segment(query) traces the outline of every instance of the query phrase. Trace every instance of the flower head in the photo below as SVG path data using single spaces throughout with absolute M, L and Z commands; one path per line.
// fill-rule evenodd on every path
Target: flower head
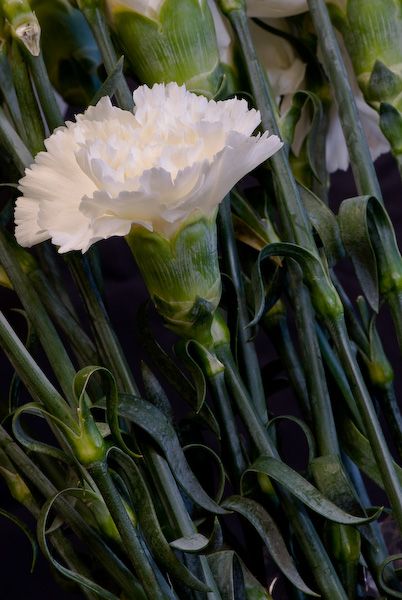
M 15 213 L 17 241 L 24 246 L 31 246 L 49 238 L 59 247 L 59 253 L 74 250 L 86 251 L 98 239 L 127 235 L 134 224 L 167 237 L 172 236 L 187 219 L 213 215 L 217 206 L 237 181 L 277 151 L 283 145 L 277 136 L 251 135 L 260 122 L 259 112 L 248 109 L 246 101 L 235 99 L 216 102 L 191 93 L 174 83 L 139 87 L 134 94 L 135 108 L 133 113 L 113 107 L 108 97 L 103 97 L 95 107 L 89 107 L 86 112 L 57 130 L 45 142 L 46 152 L 40 152 L 20 182 L 21 197 L 17 201 Z

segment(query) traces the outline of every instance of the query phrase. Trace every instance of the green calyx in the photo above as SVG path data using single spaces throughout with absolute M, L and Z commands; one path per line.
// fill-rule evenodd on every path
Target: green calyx
M 402 92 L 402 9 L 400 3 L 396 0 L 348 0 L 346 14 L 343 18 L 336 18 L 336 24 L 341 30 L 360 85 L 368 101 L 372 103 L 389 100 Z
M 188 221 L 170 238 L 155 232 L 150 232 L 143 227 L 135 226 L 127 237 L 127 241 L 136 260 L 156 308 L 170 329 L 186 339 L 195 339 L 208 345 L 210 341 L 210 330 L 213 318 L 221 296 L 221 281 L 218 261 L 215 216 L 211 219 L 203 217 Z
M 152 18 L 123 6 L 113 7 L 111 16 L 114 28 L 127 56 L 140 80 L 150 86 L 156 83 L 166 83 L 174 81 L 180 85 L 184 83 L 189 90 L 212 98 L 220 91 L 225 75 L 220 59 L 213 19 L 206 0 L 165 0 L 157 16 Z

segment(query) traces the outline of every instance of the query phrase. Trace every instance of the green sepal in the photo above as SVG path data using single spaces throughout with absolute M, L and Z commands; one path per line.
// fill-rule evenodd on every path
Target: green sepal
M 210 219 L 203 217 L 187 222 L 169 238 L 155 232 L 150 232 L 142 227 L 134 226 L 126 239 L 132 251 L 156 308 L 164 319 L 168 328 L 185 338 L 198 340 L 202 343 L 210 341 L 210 329 L 214 313 L 220 301 L 221 283 L 218 259 L 215 217 Z
M 380 105 L 379 113 L 380 117 L 380 126 L 381 130 L 391 145 L 392 151 L 399 161 L 402 154 L 402 116 L 400 112 L 390 104 L 383 102 Z
M 141 14 L 134 9 L 130 10 L 123 6 L 112 9 L 112 20 L 115 31 L 136 74 L 142 82 L 150 86 L 156 83 L 176 81 L 179 85 L 186 84 L 187 89 L 203 94 L 210 98 L 215 97 L 221 86 L 223 73 L 220 62 L 216 36 L 212 15 L 206 0 L 165 0 L 156 16 L 150 17 Z

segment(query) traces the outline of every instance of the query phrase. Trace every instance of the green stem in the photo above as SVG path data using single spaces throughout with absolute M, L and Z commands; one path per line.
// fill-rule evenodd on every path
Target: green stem
M 41 105 L 50 133 L 52 133 L 54 129 L 64 124 L 64 121 L 58 104 L 55 97 L 54 91 L 49 78 L 44 62 L 42 53 L 38 56 L 34 56 L 26 50 L 25 55 L 29 65 Z
M 349 82 L 348 76 L 324 0 L 308 0 L 308 4 L 318 40 L 322 51 L 322 60 L 335 97 L 346 142 L 350 157 L 351 166 L 359 193 L 373 195 L 382 200 L 381 191 L 357 108 L 355 98 Z
M 21 49 L 17 40 L 13 39 L 11 46 L 11 62 L 13 74 L 13 79 L 24 123 L 29 124 L 26 127 L 27 144 L 33 155 L 44 149 L 43 142 L 45 135 L 43 123 L 39 109 L 32 86 L 27 66 L 23 58 Z
M 387 295 L 386 300 L 390 310 L 393 321 L 400 350 L 402 353 L 402 293 L 395 292 L 391 292 Z
M 287 241 L 294 241 L 317 254 L 310 226 L 300 196 L 287 156 L 287 151 L 285 146 L 271 157 L 270 162 L 281 201 L 277 204 Z M 276 117 L 277 111 L 273 96 L 270 92 L 268 82 L 264 72 L 258 60 L 249 29 L 247 16 L 244 10 L 232 10 L 228 15 L 238 37 L 244 57 L 250 84 L 257 106 L 260 111 L 263 128 L 275 134 L 280 135 L 279 128 Z
M 0 143 L 4 150 L 6 155 L 11 159 L 20 175 L 24 174 L 25 167 L 33 162 L 33 158 L 23 141 L 13 128 L 10 123 L 1 107 L 0 108 Z
M 88 7 L 83 6 L 81 10 L 86 18 L 100 50 L 107 74 L 110 75 L 115 67 L 118 59 L 113 45 L 108 27 L 102 10 L 98 8 Z M 115 93 L 118 104 L 122 109 L 132 111 L 133 107 L 133 98 L 123 74 L 121 76 Z
M 290 381 L 293 390 L 299 402 L 305 420 L 310 424 L 311 418 L 310 404 L 304 371 L 291 336 L 286 316 L 280 315 L 278 319 L 271 323 L 269 319 L 262 319 L 264 324 L 283 364 Z
M 286 491 L 281 488 L 280 493 L 285 511 L 290 521 L 300 546 L 305 555 L 323 597 L 328 600 L 346 600 L 347 596 L 319 537 L 303 505 L 297 501 Z M 243 420 L 259 452 L 265 455 L 277 457 L 277 453 L 261 421 L 253 409 L 247 392 L 239 376 L 229 347 L 224 345 L 216 348 L 217 357 L 225 364 L 225 374 Z
M 29 273 L 29 279 L 31 280 L 38 295 L 48 313 L 67 338 L 82 367 L 92 364 L 97 364 L 98 360 L 95 346 L 82 328 L 79 322 L 72 314 L 56 293 L 43 271 L 37 269 Z
M 382 533 L 381 528 L 378 522 L 372 522 L 365 525 L 362 529 L 368 529 L 370 536 L 368 540 L 366 535 L 362 535 L 362 553 L 367 563 L 378 588 L 381 589 L 379 582 L 379 568 L 383 561 L 387 558 L 389 553 Z M 362 506 L 366 508 L 370 507 L 372 503 L 367 492 L 363 478 L 358 468 L 355 464 L 346 454 L 342 454 L 342 460 L 352 481 Z M 385 571 L 386 580 L 389 585 L 392 580 L 392 586 L 397 590 L 400 586 L 395 575 L 392 565 L 389 565 Z
M 58 497 L 54 503 L 54 507 L 79 538 L 86 543 L 92 554 L 120 587 L 124 590 L 129 599 L 136 600 L 133 591 L 136 587 L 136 580 L 121 560 L 112 552 L 102 539 L 86 522 L 64 497 Z M 26 455 L 0 425 L 0 445 L 17 468 L 24 476 L 46 499 L 53 498 L 59 490 L 50 482 L 42 472 Z
M 149 600 L 159 600 L 164 598 L 164 594 L 160 588 L 151 566 L 141 545 L 140 539 L 134 526 L 109 475 L 107 465 L 103 463 L 95 463 L 88 467 L 88 471 L 95 482 L 108 508 L 122 539 L 125 549 L 139 579 Z
M 399 480 L 396 474 L 391 456 L 373 405 L 351 347 L 344 320 L 328 322 L 327 327 L 331 333 L 344 369 L 346 373 L 362 419 L 366 433 L 375 457 L 394 515 L 395 520 L 402 532 L 402 492 Z
M 236 245 L 231 212 L 230 196 L 227 196 L 221 204 L 219 211 L 221 234 L 227 267 L 228 273 L 230 276 L 235 290 L 237 303 L 238 315 L 238 334 L 245 371 L 245 375 L 248 388 L 256 409 L 265 424 L 268 420 L 265 394 L 257 356 L 253 342 L 249 340 L 250 333 L 247 327 L 250 320 L 245 298 L 245 293 L 238 254 Z
M 181 494 L 177 486 L 177 484 L 165 459 L 161 456 L 150 446 L 145 446 L 143 451 L 144 457 L 148 465 L 156 488 L 162 500 L 166 512 L 175 532 L 179 535 L 185 537 L 191 537 L 197 530 L 187 511 Z M 200 555 L 199 558 L 200 565 L 205 581 L 212 591 L 207 594 L 208 600 L 221 600 L 220 592 L 214 579 L 206 556 Z
M 309 299 L 298 273 L 298 269 L 290 264 L 289 269 L 292 285 L 292 298 L 295 304 L 301 344 L 309 353 L 306 362 L 310 367 L 306 372 L 307 384 L 312 400 L 312 409 L 316 432 L 322 454 L 338 454 L 339 450 L 330 402 L 319 350 L 313 324 L 314 316 Z M 307 248 L 318 256 L 311 229 L 299 192 L 288 161 L 286 149 L 282 148 L 270 160 L 280 198 L 278 208 L 287 239 Z M 279 134 L 279 129 L 276 118 L 276 109 L 274 99 L 270 91 L 268 83 L 257 57 L 249 29 L 247 16 L 244 10 L 233 10 L 228 14 L 239 39 L 244 56 L 254 97 L 261 114 L 263 128 Z
M 233 473 L 232 474 L 233 479 L 232 483 L 237 487 L 241 476 L 246 468 L 246 464 L 244 458 L 233 412 L 225 383 L 225 377 L 223 372 L 215 374 L 208 377 L 213 394 L 218 413 L 220 418 L 219 421 L 224 436 L 223 441 L 224 445 L 228 448 L 231 460 L 230 461 Z
M 4 40 L 0 38 L 0 88 L 14 125 L 18 133 L 26 143 L 27 138 L 26 129 L 21 111 L 12 77 L 12 73 L 7 54 L 8 43 Z
M 351 389 L 347 378 L 337 355 L 334 351 L 329 342 L 321 327 L 317 323 L 316 330 L 321 352 L 326 364 L 336 383 L 343 397 L 354 420 L 362 431 L 364 431 L 364 429 L 358 409 Z
M 134 381 L 133 376 L 111 324 L 90 268 L 87 259 L 77 253 L 72 253 L 68 255 L 67 260 L 73 276 L 83 299 L 90 319 L 91 324 L 96 334 L 96 339 L 99 346 L 99 351 L 103 364 L 110 368 L 117 380 L 120 391 L 139 395 L 139 391 Z
M 75 369 L 56 330 L 31 283 L 20 267 L 18 257 L 12 244 L 8 242 L 6 233 L 0 229 L 0 262 L 6 271 L 15 290 L 39 339 L 43 349 L 66 397 L 73 405 L 72 390 L 72 382 L 75 375 Z
M 0 339 L 2 348 L 30 393 L 35 400 L 43 403 L 52 414 L 63 421 L 67 425 L 74 427 L 75 423 L 72 418 L 71 412 L 67 404 L 43 373 L 10 326 L 2 313 L 0 311 Z
M 306 366 L 305 373 L 315 434 L 320 455 L 328 455 L 332 454 L 339 455 L 340 451 L 328 388 L 320 350 L 315 329 L 315 316 L 307 288 L 303 285 L 300 267 L 294 264 L 288 264 L 291 295 L 294 305 L 296 322 L 299 338 L 299 346 L 303 361 Z
M 395 446 L 401 459 L 402 459 L 402 416 L 399 404 L 395 394 L 394 386 L 390 383 L 380 393 L 381 408 L 389 426 Z

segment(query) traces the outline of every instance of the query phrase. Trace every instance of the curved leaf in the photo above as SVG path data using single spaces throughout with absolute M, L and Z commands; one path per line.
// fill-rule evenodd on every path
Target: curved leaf
M 95 373 L 100 374 L 106 385 L 105 398 L 106 396 L 106 411 L 107 421 L 111 432 L 119 444 L 127 454 L 137 458 L 141 456 L 131 450 L 125 443 L 121 433 L 119 421 L 119 396 L 115 379 L 112 373 L 104 367 L 96 366 L 89 366 L 82 369 L 76 374 L 73 384 L 74 394 L 77 400 L 81 416 L 89 409 L 86 406 L 87 401 L 86 396 L 88 384 Z
M 398 561 L 402 560 L 402 554 L 393 554 L 395 555 L 388 556 L 386 560 L 382 562 L 379 568 L 379 576 L 380 586 L 382 590 L 386 592 L 389 596 L 401 599 L 402 597 L 402 592 L 393 589 L 389 587 L 385 581 L 384 572 L 387 566 L 393 562 L 398 560 Z
M 402 280 L 402 259 L 398 247 L 392 223 L 384 207 L 374 196 L 359 196 L 342 201 L 339 213 L 339 219 L 341 232 L 345 247 L 352 259 L 356 273 L 365 296 L 370 305 L 376 313 L 379 309 L 379 292 L 386 293 L 387 287 L 386 278 L 393 279 L 396 275 Z
M 137 323 L 142 346 L 149 356 L 153 364 L 163 375 L 166 379 L 189 406 L 196 410 L 197 406 L 197 397 L 193 386 L 187 377 L 175 363 L 171 357 L 160 345 L 153 335 L 149 323 L 148 308 L 151 304 L 148 301 L 139 308 Z M 199 412 L 197 416 L 220 438 L 220 429 L 217 420 L 208 405 L 204 404 Z
M 344 416 L 340 420 L 341 427 L 339 427 L 340 439 L 344 450 L 358 467 L 379 486 L 384 490 L 384 484 L 369 442 L 365 435 L 361 433 L 351 419 Z M 402 469 L 398 464 L 394 462 L 394 467 L 402 488 Z
M 74 460 L 72 455 L 68 456 L 65 452 L 51 445 L 35 439 L 26 432 L 22 426 L 20 418 L 23 414 L 28 414 L 35 415 L 54 423 L 61 429 L 70 429 L 61 421 L 45 410 L 41 404 L 34 402 L 23 405 L 17 409 L 13 415 L 12 424 L 13 432 L 16 438 L 22 446 L 33 452 L 41 453 L 54 458 L 70 465 Z
M 32 550 L 31 573 L 33 572 L 36 563 L 38 552 L 38 547 L 34 536 L 28 526 L 20 519 L 11 513 L 1 508 L 0 509 L 0 515 L 8 519 L 14 523 L 25 535 L 28 539 L 31 545 Z
M 308 463 L 310 464 L 314 459 L 316 455 L 316 445 L 314 437 L 312 432 L 310 428 L 304 421 L 298 418 L 291 415 L 282 415 L 274 418 L 270 420 L 267 426 L 268 431 L 272 425 L 280 421 L 284 420 L 288 420 L 297 424 L 302 430 L 306 438 L 308 446 Z
M 204 554 L 218 550 L 222 545 L 223 540 L 222 535 L 222 530 L 218 518 L 215 516 L 213 529 L 209 538 L 199 533 L 195 533 L 191 536 L 182 537 L 170 542 L 171 547 L 187 553 Z
M 306 594 L 317 597 L 319 596 L 306 585 L 300 576 L 288 551 L 282 536 L 274 521 L 267 511 L 259 504 L 251 499 L 235 495 L 226 500 L 223 504 L 224 507 L 240 514 L 250 522 L 259 534 L 269 551 L 274 561 L 278 567 L 294 586 Z
M 191 348 L 200 344 L 194 340 L 185 340 L 187 341 L 180 342 L 175 345 L 175 351 L 178 356 L 191 374 L 196 393 L 196 407 L 194 408 L 198 414 L 203 407 L 206 395 L 206 383 L 204 374 L 198 363 L 191 354 Z
M 195 577 L 177 558 L 163 534 L 147 487 L 144 481 L 140 471 L 134 461 L 120 450 L 116 448 L 112 448 L 109 452 L 109 456 L 113 456 L 114 460 L 120 467 L 119 471 L 128 488 L 140 525 L 151 551 L 157 560 L 167 571 L 169 575 L 188 587 L 200 591 L 205 592 L 209 591 L 209 587 L 204 583 Z
M 188 464 L 175 431 L 171 424 L 161 412 L 151 404 L 143 400 L 128 394 L 120 394 L 119 414 L 133 423 L 150 435 L 163 451 L 175 477 L 178 482 L 183 488 L 191 499 L 198 505 L 210 512 L 218 514 L 225 514 L 225 511 L 207 495 L 192 472 Z
M 202 449 L 211 455 L 215 461 L 218 467 L 219 477 L 219 482 L 217 487 L 217 491 L 215 495 L 215 501 L 219 504 L 223 496 L 226 480 L 227 477 L 222 460 L 220 458 L 213 449 L 205 445 L 201 444 L 190 444 L 182 448 L 185 453 L 189 450 L 197 448 L 200 450 Z
M 237 554 L 233 551 L 222 551 L 208 556 L 208 561 L 214 578 L 217 584 L 223 600 L 247 600 L 244 578 L 241 563 Z
M 329 500 L 316 488 L 298 473 L 279 460 L 268 456 L 261 456 L 243 473 L 242 480 L 246 474 L 250 472 L 263 473 L 275 480 L 284 487 L 308 507 L 322 516 L 332 521 L 347 525 L 361 525 L 377 518 L 381 512 L 382 509 L 377 510 L 371 517 L 359 517 L 348 514 Z
M 255 294 L 255 308 L 253 320 L 249 323 L 249 327 L 256 325 L 264 314 L 265 304 L 265 288 L 261 272 L 261 264 L 266 258 L 274 256 L 280 256 L 292 258 L 301 264 L 305 273 L 313 273 L 321 270 L 323 278 L 327 278 L 319 259 L 314 253 L 296 244 L 290 243 L 273 243 L 264 247 L 259 254 L 252 273 L 252 283 Z
M 308 188 L 300 184 L 298 184 L 301 199 L 308 215 L 310 222 L 320 238 L 323 245 L 328 262 L 332 267 L 338 260 L 344 256 L 344 250 L 340 231 L 337 218 L 330 208 Z
M 101 586 L 87 578 L 65 567 L 53 557 L 46 540 L 47 522 L 50 512 L 55 501 L 63 495 L 77 488 L 72 488 L 72 490 L 66 489 L 59 492 L 45 502 L 40 512 L 37 523 L 37 535 L 40 548 L 47 559 L 56 570 L 65 577 L 79 585 L 84 587 L 96 593 L 101 598 L 105 600 L 119 600 L 119 598 Z

